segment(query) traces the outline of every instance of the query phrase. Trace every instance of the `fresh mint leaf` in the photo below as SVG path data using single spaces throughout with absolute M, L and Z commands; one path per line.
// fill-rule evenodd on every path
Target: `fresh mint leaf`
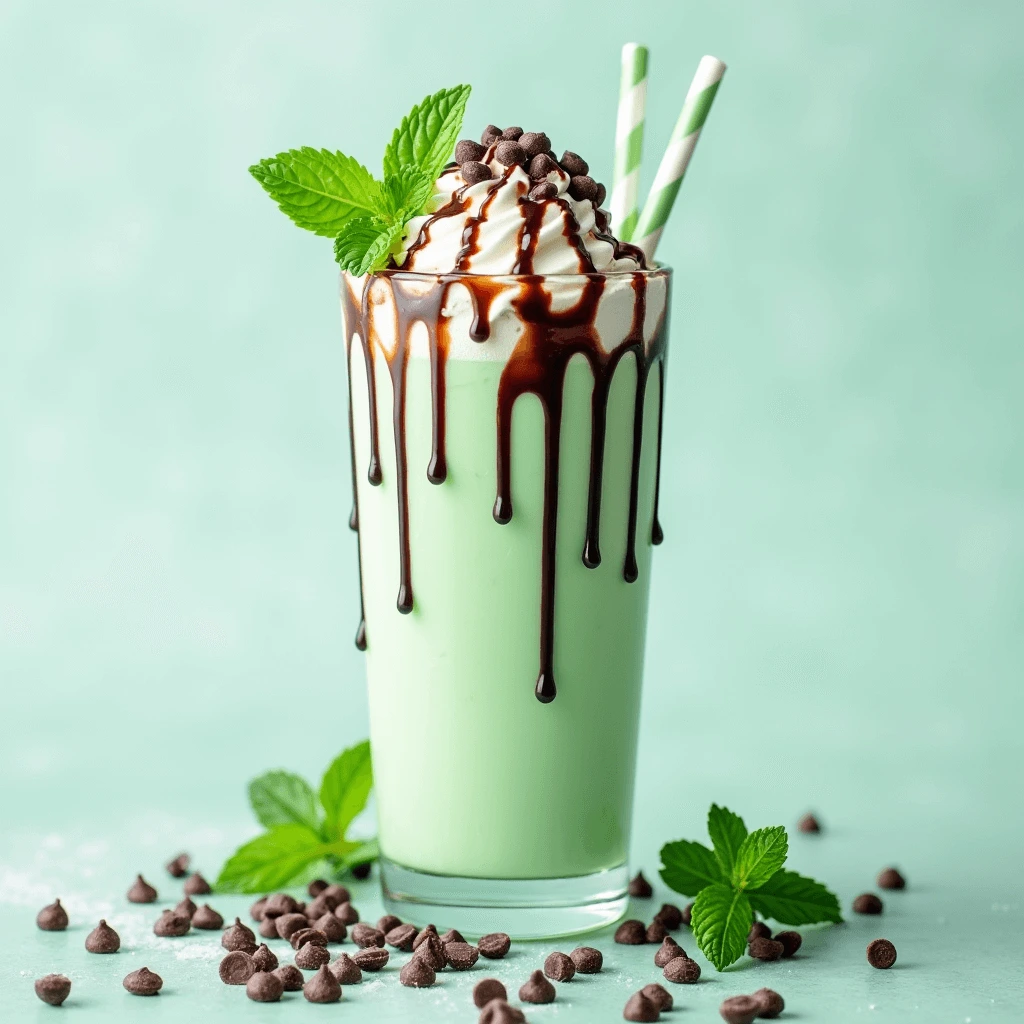
M 394 243 L 402 237 L 405 223 L 399 222 L 388 224 L 376 217 L 355 219 L 346 226 L 335 240 L 335 257 L 342 269 L 357 277 L 366 273 L 382 269 L 386 266 Z
M 346 750 L 335 759 L 325 772 L 320 786 L 320 800 L 325 812 L 324 833 L 328 839 L 342 839 L 350 823 L 365 808 L 373 780 L 371 754 L 369 741 L 364 741 Z
M 738 849 L 730 881 L 737 889 L 755 889 L 767 882 L 784 863 L 788 853 L 788 838 L 784 826 L 774 826 L 756 830 L 745 838 Z
M 299 776 L 283 770 L 268 771 L 249 783 L 249 800 L 258 822 L 268 828 L 284 824 L 301 824 L 316 832 L 320 826 L 315 794 L 307 782 Z
M 724 877 L 714 853 L 701 843 L 682 840 L 664 844 L 661 851 L 662 866 L 660 872 L 662 879 L 674 890 L 684 895 L 695 896 L 706 886 L 725 881 Z
M 750 903 L 744 893 L 733 889 L 727 883 L 715 883 L 702 889 L 695 899 L 692 910 L 692 928 L 697 945 L 710 962 L 720 971 L 736 961 L 744 953 L 753 915 Z
M 471 90 L 469 85 L 461 85 L 444 89 L 426 98 L 404 117 L 385 151 L 383 166 L 385 176 L 397 174 L 404 165 L 415 165 L 433 180 L 451 156 L 460 131 L 466 106 Z
M 824 922 L 842 922 L 842 917 L 837 897 L 821 883 L 781 867 L 775 874 L 758 888 L 746 893 L 754 909 L 763 916 L 787 925 L 800 925 Z
M 389 218 L 404 222 L 420 214 L 433 192 L 435 177 L 412 165 L 404 165 L 398 172 L 386 176 L 382 188 L 382 204 Z
M 748 833 L 743 818 L 726 808 L 713 803 L 709 810 L 707 827 L 718 863 L 725 878 L 731 878 L 736 857 L 736 853 Z
M 379 214 L 381 207 L 380 185 L 359 162 L 343 153 L 304 147 L 280 153 L 249 168 L 250 172 L 278 205 L 297 225 L 320 235 L 334 237 L 355 217 Z

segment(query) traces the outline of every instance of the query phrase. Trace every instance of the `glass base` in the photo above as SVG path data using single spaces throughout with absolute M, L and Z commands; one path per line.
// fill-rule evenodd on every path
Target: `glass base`
M 493 932 L 505 932 L 515 939 L 540 939 L 573 935 L 602 928 L 624 917 L 628 904 L 628 868 L 625 864 L 589 875 L 550 879 L 487 879 L 444 876 L 420 872 L 381 857 L 379 863 L 386 911 L 419 926 L 433 923 L 441 930 L 453 927 L 468 935 L 477 936 Z

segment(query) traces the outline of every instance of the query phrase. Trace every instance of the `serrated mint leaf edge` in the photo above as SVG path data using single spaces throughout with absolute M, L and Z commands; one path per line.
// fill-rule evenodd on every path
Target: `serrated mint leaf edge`
M 768 881 L 756 889 L 747 890 L 746 894 L 755 910 L 763 916 L 781 923 L 794 926 L 821 923 L 841 923 L 843 919 L 838 897 L 821 882 L 785 868 L 780 868 Z M 820 902 L 809 902 L 805 899 L 782 896 L 771 890 L 773 886 L 777 889 L 782 885 L 791 886 L 800 885 L 812 888 L 825 898 Z M 793 904 L 803 910 L 777 912 L 781 909 L 774 901 Z
M 741 889 L 755 889 L 764 884 L 783 866 L 788 855 L 788 837 L 784 826 L 771 826 L 756 830 L 748 835 L 742 842 L 738 851 L 731 878 L 732 885 Z
M 691 925 L 695 939 L 702 953 L 720 972 L 740 958 L 746 948 L 746 941 L 753 919 L 753 910 L 745 893 L 732 888 L 724 882 L 705 887 L 696 897 L 691 913 Z M 707 917 L 716 907 L 727 907 L 725 922 L 721 926 Z
M 723 877 L 727 879 L 731 877 L 737 851 L 748 833 L 743 819 L 728 808 L 712 803 L 708 813 L 707 828 L 714 852 L 722 871 Z
M 439 90 L 416 104 L 395 130 L 385 152 L 383 164 L 384 175 L 396 173 L 403 164 L 414 164 L 435 178 L 451 154 L 460 133 L 466 105 L 471 91 L 471 86 L 463 84 Z M 450 102 L 443 114 L 437 113 L 441 121 L 432 137 L 417 144 L 417 131 L 427 132 L 427 126 L 423 123 L 433 112 Z
M 328 839 L 342 839 L 350 823 L 366 806 L 373 783 L 372 754 L 369 741 L 364 740 L 345 750 L 334 759 L 325 771 L 321 781 L 319 798 L 325 813 L 324 832 Z
M 684 840 L 676 840 L 663 845 L 660 854 L 662 864 L 659 873 L 665 883 L 675 891 L 687 896 L 695 896 L 707 885 L 725 881 L 713 851 L 699 842 Z M 689 881 L 683 877 L 684 873 L 690 877 Z M 700 866 L 693 867 L 698 861 Z

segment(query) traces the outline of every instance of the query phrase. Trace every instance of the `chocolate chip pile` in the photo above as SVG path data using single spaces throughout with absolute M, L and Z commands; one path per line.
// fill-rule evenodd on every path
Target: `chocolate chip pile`
M 566 150 L 560 159 L 556 159 L 549 137 L 544 132 L 524 132 L 521 127 L 513 126 L 503 130 L 493 125 L 487 125 L 479 143 L 468 139 L 459 140 L 455 148 L 455 161 L 464 180 L 470 185 L 493 179 L 494 175 L 488 164 L 492 159 L 506 167 L 521 166 L 535 183 L 528 193 L 528 198 L 539 202 L 555 198 L 560 190 L 553 182 L 545 180 L 554 171 L 560 171 L 569 176 L 568 193 L 574 200 L 590 200 L 595 207 L 601 207 L 607 195 L 606 188 L 589 175 L 589 164 L 576 153 Z

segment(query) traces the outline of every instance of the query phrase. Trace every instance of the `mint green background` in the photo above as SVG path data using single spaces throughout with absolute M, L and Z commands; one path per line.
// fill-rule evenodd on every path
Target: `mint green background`
M 813 805 L 831 828 L 819 841 L 794 840 L 793 867 L 828 879 L 847 904 L 886 862 L 900 862 L 912 884 L 879 921 L 860 919 L 809 938 L 800 962 L 742 967 L 678 995 L 688 1021 L 713 1021 L 720 997 L 772 983 L 800 1021 L 998 1021 L 1020 1019 L 1022 700 L 1022 335 L 1024 15 L 1016 3 L 521 3 L 7 3 L 0 12 L 0 84 L 4 108 L 0 268 L 0 990 L 13 1020 L 43 1019 L 30 979 L 53 968 L 73 974 L 79 1019 L 250 1019 L 317 1011 L 256 1008 L 215 980 L 208 939 L 144 954 L 167 981 L 167 994 L 140 1005 L 116 985 L 142 954 L 87 959 L 78 932 L 37 934 L 31 916 L 56 892 L 93 917 L 143 869 L 168 890 L 158 865 L 184 844 L 208 872 L 252 827 L 242 800 L 245 780 L 274 763 L 315 774 L 342 745 L 366 732 L 361 658 L 350 644 L 357 611 L 335 271 L 328 244 L 291 228 L 244 173 L 249 162 L 292 144 L 341 145 L 374 164 L 392 127 L 414 99 L 446 83 L 474 82 L 468 122 L 538 126 L 609 174 L 619 45 L 630 38 L 652 44 L 646 182 L 701 54 L 716 53 L 730 66 L 659 254 L 677 268 L 663 485 L 666 543 L 655 559 L 634 845 L 635 860 L 651 868 L 664 838 L 697 835 L 710 800 L 729 802 L 752 823 L 789 822 Z M 655 977 L 649 952 L 601 943 L 614 972 L 570 987 L 530 1020 L 618 1020 L 628 991 Z M 349 1020 L 470 1020 L 467 976 L 425 993 L 400 990 L 393 975 L 352 993 Z M 864 942 L 881 933 L 900 947 L 898 969 L 874 973 L 863 963 Z M 523 951 L 501 974 L 522 979 L 545 950 Z M 141 944 L 148 912 L 124 919 Z

